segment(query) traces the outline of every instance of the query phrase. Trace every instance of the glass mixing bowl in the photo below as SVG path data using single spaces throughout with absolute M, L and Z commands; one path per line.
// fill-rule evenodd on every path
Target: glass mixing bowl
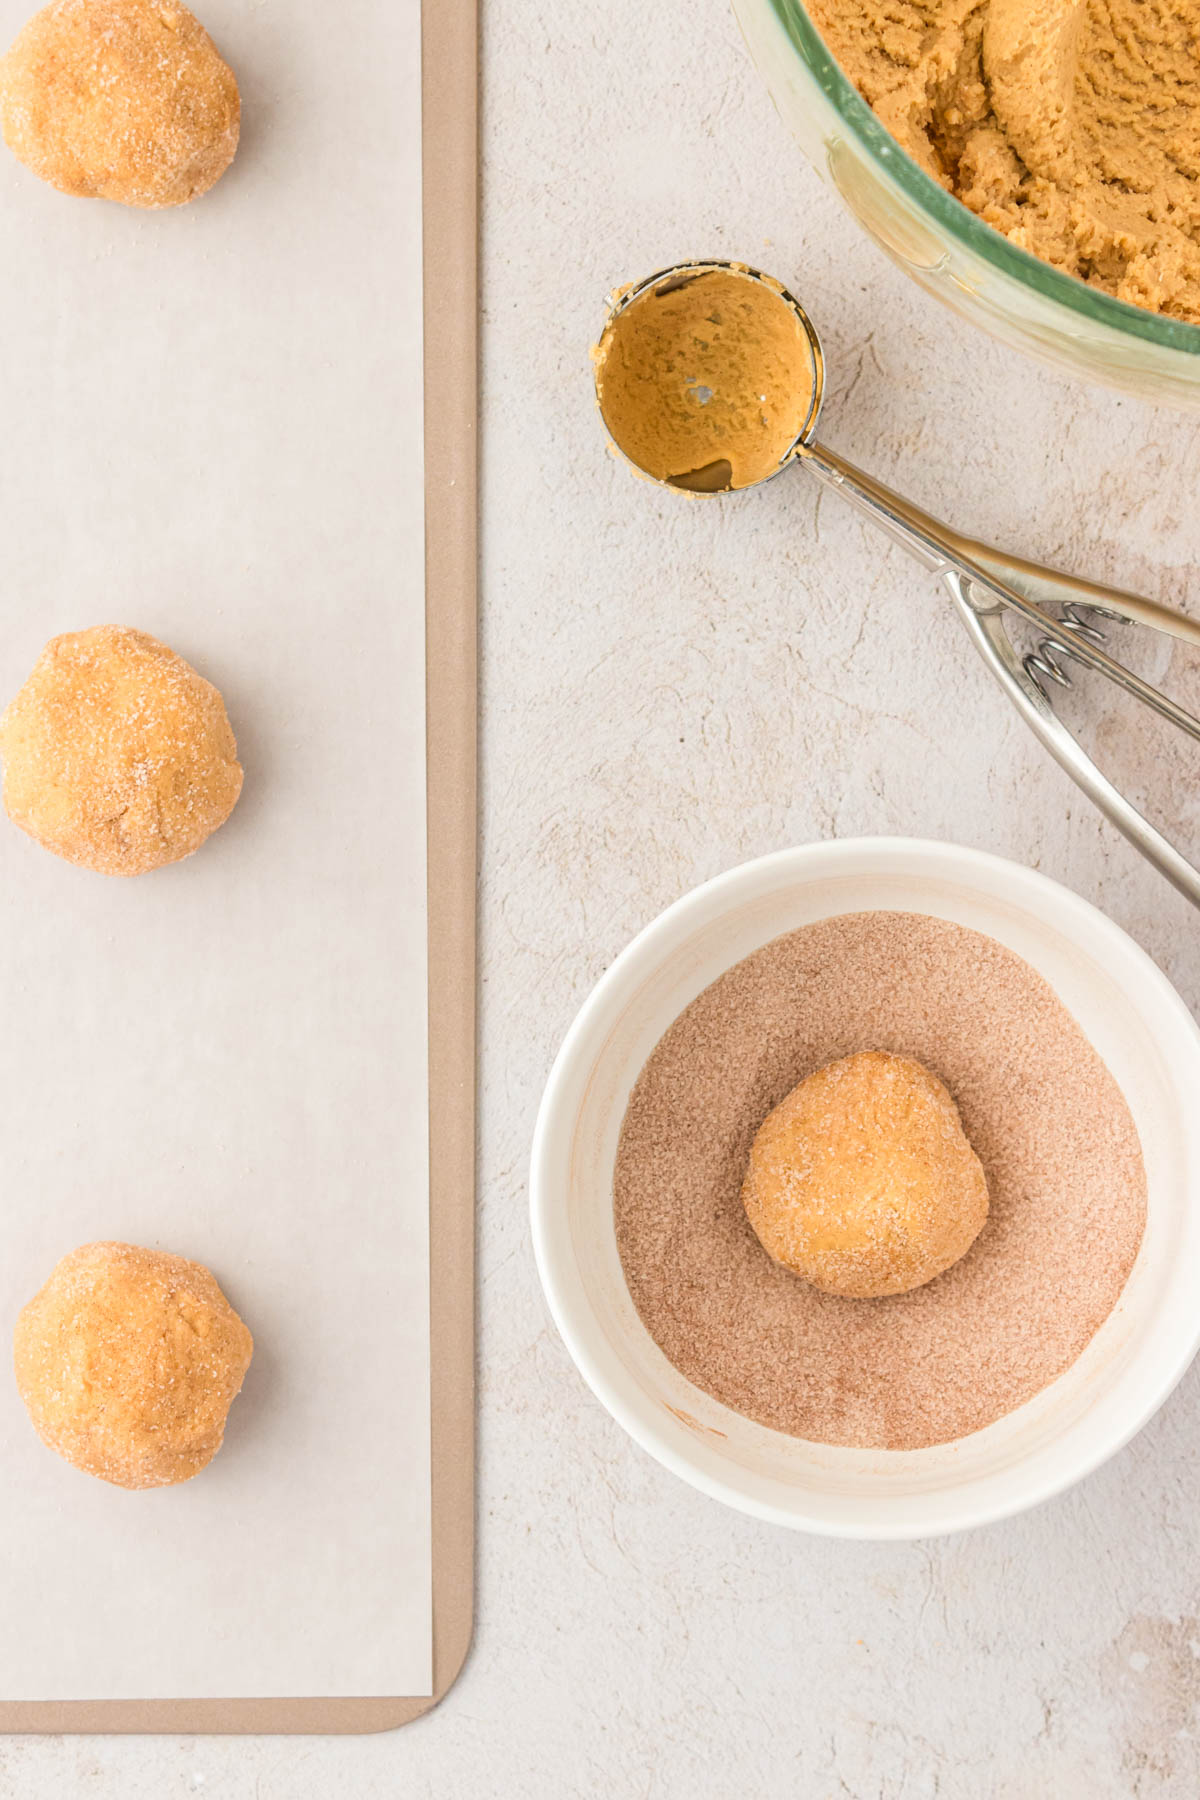
M 733 0 L 735 15 L 783 117 L 818 170 L 876 242 L 923 288 L 999 339 L 1063 370 L 1156 401 L 1200 409 L 1200 326 L 1152 314 L 1088 286 L 1016 247 L 944 190 L 905 154 L 841 71 L 798 0 Z

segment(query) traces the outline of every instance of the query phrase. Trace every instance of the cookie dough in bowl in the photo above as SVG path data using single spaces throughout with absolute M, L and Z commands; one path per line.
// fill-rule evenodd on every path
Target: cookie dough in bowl
M 1192 0 L 895 0 L 809 0 L 808 10 L 840 65 L 897 140 L 922 168 L 1015 244 L 1091 285 L 1148 310 L 1200 323 L 1200 26 Z
M 133 207 L 157 209 L 181 205 L 209 190 L 232 163 L 240 136 L 240 98 L 236 79 L 198 20 L 179 0 L 54 0 L 27 23 L 0 64 L 0 122 L 5 140 L 18 159 L 49 184 L 70 195 L 107 198 Z
M 147 633 L 111 624 L 61 636 L 48 643 L 28 680 L 0 718 L 0 752 L 4 765 L 3 801 L 10 818 L 40 844 L 65 859 L 105 874 L 131 877 L 190 856 L 227 819 L 240 794 L 243 779 L 235 740 L 220 693 L 181 657 Z
M 38 1434 L 49 1447 L 82 1471 L 129 1490 L 165 1486 L 188 1480 L 205 1467 L 221 1447 L 229 1407 L 240 1390 L 254 1350 L 251 1335 L 206 1267 L 179 1256 L 118 1242 L 86 1244 L 65 1256 L 19 1316 L 13 1341 L 17 1386 Z

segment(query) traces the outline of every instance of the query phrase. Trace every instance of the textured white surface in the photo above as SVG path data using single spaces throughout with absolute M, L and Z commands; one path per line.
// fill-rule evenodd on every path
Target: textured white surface
M 604 1796 L 888 1800 L 1193 1800 L 1199 1786 L 1200 1369 L 1137 1442 L 1079 1490 L 1027 1518 L 944 1544 L 882 1547 L 809 1541 L 732 1516 L 676 1482 L 632 1447 L 585 1390 L 547 1322 L 532 1266 L 524 1202 L 527 1149 L 541 1085 L 557 1043 L 590 983 L 636 928 L 687 887 L 741 858 L 822 835 L 884 830 L 947 836 L 1034 863 L 1105 907 L 1161 962 L 1193 1004 L 1200 998 L 1200 920 L 1108 830 L 1010 717 L 923 574 L 797 475 L 740 501 L 692 504 L 637 484 L 605 455 L 590 399 L 586 355 L 608 286 L 687 253 L 742 253 L 796 284 L 825 334 L 831 369 L 828 440 L 931 505 L 997 540 L 1178 601 L 1195 581 L 1198 423 L 1067 384 L 986 342 L 925 299 L 864 242 L 786 139 L 721 0 L 541 4 L 492 0 L 486 18 L 485 491 L 483 692 L 480 1565 L 476 1648 L 444 1707 L 399 1735 L 359 1741 L 0 1741 L 0 1793 L 280 1800 Z M 1198 827 L 1194 778 L 1122 743 L 1115 712 L 1104 737 L 1132 775 L 1157 781 L 1176 820 Z

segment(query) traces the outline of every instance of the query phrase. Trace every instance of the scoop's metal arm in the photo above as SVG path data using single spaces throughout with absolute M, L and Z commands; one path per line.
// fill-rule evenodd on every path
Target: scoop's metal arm
M 1162 603 L 1026 561 L 973 540 L 963 540 L 971 561 L 993 578 L 1041 608 L 1049 604 L 1086 607 L 1171 636 L 1200 648 L 1200 622 Z
M 1091 667 L 1199 741 L 1200 721 L 1104 652 L 1076 619 L 1071 631 L 1043 607 L 1087 608 L 1153 629 L 1200 647 L 1200 623 L 1156 602 L 1025 561 L 965 537 L 822 446 L 810 443 L 797 450 L 804 467 L 872 517 L 873 521 L 944 580 L 970 636 L 987 667 L 1042 744 L 1089 798 L 1143 855 L 1200 909 L 1200 872 L 1104 775 L 1057 714 L 1010 640 L 1004 622 L 1005 610 L 1015 612 L 1035 625 L 1058 652 Z
M 929 568 L 943 574 L 956 573 L 970 583 L 972 591 L 985 593 L 1054 638 L 1060 623 L 1037 602 L 1051 600 L 1092 606 L 1200 644 L 1200 626 L 1169 608 L 1016 559 L 964 537 L 822 445 L 800 445 L 798 455 L 804 467 L 837 490 Z M 1200 721 L 1082 635 L 1072 640 L 1071 656 L 1103 675 L 1199 742 Z
M 1002 604 L 987 594 L 973 594 L 958 572 L 950 572 L 944 577 L 972 640 L 984 662 L 1041 743 L 1099 809 L 1154 866 L 1195 906 L 1200 909 L 1200 873 L 1160 831 L 1159 832 L 1101 771 L 1056 713 L 1025 667 L 1005 629 Z

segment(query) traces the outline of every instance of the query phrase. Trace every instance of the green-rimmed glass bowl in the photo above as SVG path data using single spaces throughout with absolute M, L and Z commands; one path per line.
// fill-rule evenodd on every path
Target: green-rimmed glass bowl
M 1200 408 L 1200 326 L 1153 314 L 1092 288 L 1013 245 L 944 190 L 906 155 L 840 70 L 799 0 L 733 0 L 736 17 L 781 113 L 810 158 L 869 234 L 923 288 L 994 336 L 1065 371 L 1155 401 Z

